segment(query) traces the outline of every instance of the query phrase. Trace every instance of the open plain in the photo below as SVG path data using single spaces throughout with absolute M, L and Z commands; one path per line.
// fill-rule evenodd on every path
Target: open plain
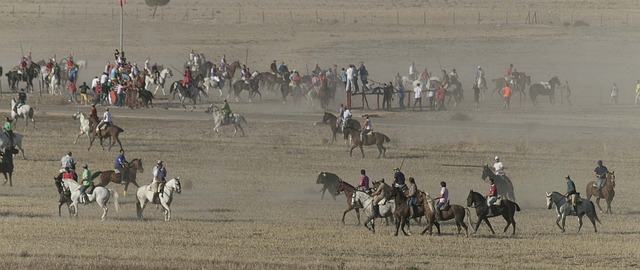
M 148 205 L 143 222 L 136 219 L 134 186 L 124 198 L 122 186 L 110 185 L 120 193 L 121 209 L 116 212 L 111 201 L 108 221 L 100 221 L 101 210 L 94 204 L 80 207 L 79 218 L 57 217 L 57 194 L 52 179 L 59 168 L 59 159 L 70 150 L 79 164 L 88 163 L 92 171 L 111 169 L 118 151 L 89 150 L 86 136 L 73 145 L 80 124 L 70 116 L 79 109 L 88 113 L 88 107 L 69 105 L 64 97 L 30 94 L 28 103 L 36 106 L 37 132 L 20 121 L 17 131 L 25 136 L 26 160 L 16 156 L 13 187 L 0 185 L 0 257 L 2 269 L 396 269 L 567 269 L 640 268 L 640 212 L 637 199 L 639 167 L 639 108 L 633 105 L 637 80 L 640 4 L 635 1 L 537 1 L 531 0 L 383 1 L 202 1 L 172 0 L 167 6 L 158 8 L 155 20 L 143 1 L 126 1 L 125 48 L 128 59 L 141 65 L 148 56 L 152 62 L 181 67 L 192 48 L 217 64 L 222 53 L 230 60 L 238 60 L 264 72 L 272 60 L 284 61 L 303 73 L 317 61 L 321 67 L 365 62 L 374 81 L 391 81 L 398 71 L 405 76 L 412 61 L 421 70 L 457 69 L 463 84 L 471 84 L 478 64 L 486 70 L 488 79 L 501 77 L 509 63 L 530 75 L 535 83 L 556 76 L 571 83 L 573 107 L 561 101 L 557 92 L 554 106 L 543 98 L 537 108 L 528 100 L 513 102 L 511 110 L 502 110 L 501 99 L 487 95 L 476 111 L 469 86 L 465 88 L 466 100 L 460 107 L 442 112 L 355 110 L 354 117 L 375 113 L 374 130 L 390 136 L 386 159 L 375 159 L 375 147 L 365 147 L 365 158 L 349 157 L 349 148 L 340 141 L 326 145 L 331 133 L 326 125 L 313 125 L 321 120 L 323 111 L 316 105 L 281 103 L 278 93 L 263 93 L 262 101 L 231 103 L 232 109 L 247 118 L 246 137 L 231 138 L 232 129 L 227 125 L 219 139 L 214 135 L 211 115 L 203 113 L 207 101 L 189 113 L 174 105 L 165 110 L 161 93 L 154 109 L 112 109 L 114 121 L 126 131 L 120 136 L 128 159 L 141 158 L 145 167 L 139 182 L 148 184 L 155 160 L 164 159 L 170 178 L 181 177 L 184 191 L 175 198 L 171 222 L 164 222 L 160 211 Z M 439 181 L 447 181 L 452 203 L 465 205 L 469 190 L 488 191 L 479 168 L 444 167 L 440 164 L 488 164 L 496 154 L 502 157 L 522 211 L 516 214 L 517 228 L 515 237 L 501 234 L 505 222 L 498 217 L 491 220 L 498 234 L 492 236 L 484 224 L 472 237 L 456 236 L 453 223 L 444 222 L 441 236 L 421 236 L 422 225 L 412 225 L 410 237 L 390 237 L 391 227 L 379 226 L 376 235 L 357 225 L 354 213 L 348 213 L 345 226 L 339 221 L 346 206 L 344 195 L 321 198 L 315 181 L 319 171 L 333 172 L 355 185 L 361 168 L 374 180 L 392 178 L 392 170 L 402 163 L 405 176 L 415 178 L 419 188 L 433 195 L 438 192 Z M 0 2 L 0 61 L 5 71 L 16 64 L 22 50 L 31 49 L 35 60 L 74 53 L 76 59 L 88 60 L 89 68 L 80 71 L 80 81 L 90 81 L 111 58 L 118 44 L 119 8 L 114 1 L 45 0 Z M 583 194 L 598 159 L 617 175 L 617 185 L 612 214 L 599 213 L 598 234 L 587 220 L 578 235 L 576 218 L 567 218 L 568 231 L 562 234 L 555 224 L 555 211 L 546 209 L 545 192 L 566 190 L 564 176 L 570 174 Z M 609 90 L 615 81 L 620 89 L 619 105 L 609 105 Z M 4 77 L 1 114 L 8 114 L 10 97 Z M 528 12 L 538 11 L 538 24 L 523 24 Z M 331 108 L 334 113 L 345 94 L 341 90 Z M 569 26 L 579 19 L 590 26 Z

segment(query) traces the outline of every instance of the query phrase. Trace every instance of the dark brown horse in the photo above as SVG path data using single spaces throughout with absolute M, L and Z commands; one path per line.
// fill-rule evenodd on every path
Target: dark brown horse
M 56 187 L 59 194 L 59 202 L 58 200 L 59 205 L 58 207 L 59 213 L 59 217 L 61 217 L 61 206 L 65 204 L 66 204 L 69 212 L 70 217 L 72 216 L 73 212 L 69 206 L 71 205 L 72 201 L 70 197 L 71 195 L 71 191 L 63 185 L 62 178 L 62 174 L 58 174 L 58 175 L 54 177 L 54 182 Z
M 356 189 L 351 185 L 348 183 L 341 180 L 340 179 L 337 186 L 335 191 L 335 195 L 339 195 L 343 191 L 347 200 L 348 208 L 343 212 L 342 223 L 345 224 L 345 217 L 348 212 L 355 209 L 356 214 L 358 222 L 357 225 L 360 225 L 360 213 L 359 208 L 355 207 L 352 202 L 353 198 L 353 195 Z
M 128 189 L 128 186 L 130 183 L 137 187 L 141 187 L 136 181 L 137 175 L 138 172 L 142 173 L 144 172 L 142 160 L 140 159 L 134 159 L 128 164 L 128 168 L 125 168 L 123 176 L 117 175 L 114 170 L 102 171 L 98 171 L 94 173 L 91 177 L 92 181 L 94 178 L 94 186 L 100 186 L 105 187 L 111 182 L 124 185 L 124 193 L 125 197 Z
M 512 201 L 516 201 L 514 192 L 514 188 L 512 182 L 508 176 L 504 175 L 496 175 L 491 169 L 488 165 L 482 165 L 483 171 L 481 179 L 486 181 L 488 177 L 489 178 L 493 179 L 497 189 L 499 195 L 507 199 Z
M 260 97 L 261 100 L 261 94 L 259 91 L 259 83 L 261 76 L 260 74 L 259 74 L 248 82 L 248 83 L 243 80 L 239 80 L 234 82 L 232 86 L 236 102 L 239 102 L 240 96 L 239 98 L 240 93 L 244 90 L 246 90 L 249 92 L 248 97 L 250 103 L 257 93 Z
M 606 213 L 612 213 L 611 207 L 611 203 L 615 195 L 615 176 L 614 172 L 606 172 L 606 178 L 602 186 L 601 192 L 606 202 L 607 206 Z M 596 196 L 596 203 L 600 211 L 603 212 L 601 207 L 599 203 L 601 198 L 598 194 L 597 188 L 594 181 L 592 181 L 587 184 L 586 189 L 586 197 L 590 200 L 592 196 Z
M 516 230 L 516 224 L 514 216 L 516 211 L 520 211 L 520 208 L 518 204 L 509 200 L 503 199 L 500 206 L 488 206 L 485 197 L 478 193 L 471 190 L 467 198 L 467 207 L 476 207 L 476 213 L 478 220 L 476 224 L 471 223 L 474 232 L 476 232 L 481 222 L 484 221 L 494 235 L 495 233 L 489 221 L 489 218 L 500 216 L 504 218 L 507 223 L 506 227 L 504 228 L 504 232 L 506 232 L 511 224 L 513 229 L 512 235 L 514 235 Z
M 241 65 L 239 61 L 235 61 L 233 62 L 227 66 L 226 71 L 228 75 L 227 79 L 233 79 L 234 76 L 237 69 L 238 69 L 242 66 Z
M 459 205 L 450 205 L 448 209 L 441 211 L 443 221 L 454 219 L 458 230 L 458 234 L 462 233 L 461 232 L 461 228 L 465 228 L 466 235 L 468 238 L 469 232 L 467 224 L 464 222 L 465 214 L 470 214 L 468 208 L 465 208 Z M 423 199 L 423 203 L 425 211 L 425 216 L 428 223 L 426 227 L 421 234 L 425 234 L 428 229 L 430 236 L 432 233 L 432 226 L 435 225 L 439 236 L 440 234 L 440 224 L 436 220 L 435 203 L 429 195 L 421 191 L 421 196 Z
M 368 135 L 362 141 L 360 136 L 361 134 L 360 130 L 350 127 L 345 127 L 344 130 L 345 134 L 351 135 L 352 146 L 350 150 L 350 158 L 354 148 L 359 147 L 362 154 L 362 158 L 364 158 L 363 145 L 368 146 L 372 145 L 376 145 L 379 151 L 379 155 L 378 158 L 382 157 L 386 157 L 386 147 L 382 146 L 386 142 L 390 142 L 390 138 L 382 133 L 377 132 L 373 132 Z
M 267 94 L 273 91 L 275 91 L 275 85 L 278 84 L 283 84 L 284 80 L 277 75 L 271 72 L 262 72 L 261 74 L 260 72 L 259 83 L 263 89 L 266 89 L 267 93 Z
M 400 228 L 405 236 L 411 235 L 405 231 L 405 226 L 409 226 L 409 220 L 410 214 L 409 210 L 408 199 L 405 195 L 404 191 L 398 187 L 394 187 L 391 192 L 390 196 L 395 199 L 395 210 L 393 214 L 395 221 L 395 231 L 394 236 L 398 236 Z
M 92 145 L 97 136 L 100 140 L 100 144 L 104 151 L 103 141 L 105 138 L 109 138 L 109 146 L 108 150 L 111 150 L 112 146 L 117 142 L 122 150 L 123 149 L 121 142 L 119 139 L 119 134 L 124 131 L 124 130 L 115 125 L 112 124 L 99 131 L 97 131 L 92 127 L 90 145 L 88 149 L 89 151 Z
M 149 75 L 146 69 L 145 69 L 136 77 L 135 77 L 133 86 L 137 89 L 146 89 L 146 80 L 145 82 L 146 76 L 148 76 Z
M 5 179 L 4 185 L 8 182 L 12 188 L 12 175 L 14 168 L 13 159 L 13 155 L 19 153 L 19 151 L 14 147 L 7 147 L 4 151 L 0 151 L 0 156 L 1 154 L 2 159 L 0 163 L 0 173 L 2 173 Z
M 336 137 L 338 132 L 340 132 L 340 128 L 338 127 L 337 122 L 338 117 L 328 112 L 325 112 L 323 116 L 322 124 L 328 124 L 330 127 L 333 134 L 332 139 L 332 143 L 336 141 Z M 360 124 L 357 120 L 353 119 L 352 118 L 353 127 L 357 129 L 361 128 Z

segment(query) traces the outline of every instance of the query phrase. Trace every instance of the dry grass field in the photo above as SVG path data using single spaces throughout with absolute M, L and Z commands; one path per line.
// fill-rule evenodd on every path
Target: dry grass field
M 546 80 L 556 75 L 571 82 L 573 106 L 552 105 L 542 98 L 539 107 L 514 102 L 512 111 L 502 111 L 500 99 L 487 97 L 475 111 L 470 93 L 461 108 L 444 112 L 378 111 L 357 110 L 354 115 L 375 114 L 374 129 L 391 137 L 386 159 L 375 159 L 375 147 L 365 148 L 366 159 L 348 157 L 349 149 L 342 142 L 323 144 L 330 135 L 328 126 L 316 125 L 324 112 L 316 106 L 280 104 L 278 94 L 264 94 L 263 101 L 232 103 L 232 109 L 244 115 L 249 123 L 246 137 L 231 138 L 231 127 L 225 127 L 220 138 L 215 138 L 211 116 L 203 113 L 206 103 L 191 113 L 175 107 L 138 110 L 113 109 L 114 121 L 125 130 L 121 137 L 128 159 L 142 158 L 145 168 L 140 183 L 150 183 L 152 166 L 158 158 L 164 160 L 171 177 L 182 177 L 184 191 L 175 198 L 171 222 L 164 222 L 161 212 L 150 205 L 145 211 L 145 221 L 136 220 L 134 186 L 124 198 L 122 186 L 110 186 L 120 192 L 121 210 L 116 212 L 111 201 L 108 221 L 100 221 L 101 212 L 96 204 L 80 207 L 79 218 L 57 217 L 57 196 L 52 179 L 65 152 L 72 151 L 79 164 L 88 163 L 92 171 L 110 169 L 118 151 L 87 150 L 86 136 L 72 144 L 80 124 L 70 116 L 78 109 L 60 98 L 30 96 L 28 102 L 37 106 L 38 131 L 19 126 L 28 159 L 16 158 L 13 187 L 0 185 L 0 260 L 2 269 L 413 269 L 567 269 L 640 268 L 640 232 L 636 177 L 639 173 L 638 108 L 632 105 L 637 77 L 638 5 L 637 1 L 465 1 L 349 1 L 200 1 L 174 0 L 162 10 L 164 19 L 150 19 L 150 8 L 132 0 L 126 5 L 139 10 L 139 15 L 129 14 L 124 43 L 128 58 L 140 64 L 148 57 L 160 64 L 181 66 L 192 48 L 217 61 L 223 52 L 229 60 L 244 59 L 249 48 L 248 66 L 264 71 L 274 58 L 302 71 L 317 62 L 323 67 L 364 61 L 375 81 L 390 81 L 396 72 L 406 73 L 412 60 L 421 69 L 457 69 L 464 84 L 470 84 L 477 64 L 484 66 L 488 79 L 500 77 L 509 63 L 531 75 L 534 82 Z M 321 198 L 315 180 L 319 171 L 330 171 L 355 184 L 361 168 L 373 179 L 392 179 L 392 170 L 404 160 L 403 171 L 416 179 L 419 188 L 436 194 L 439 181 L 448 181 L 452 203 L 465 204 L 470 189 L 486 192 L 489 186 L 480 179 L 480 169 L 444 167 L 440 164 L 488 164 L 499 154 L 507 166 L 522 211 L 516 214 L 517 230 L 515 237 L 501 234 L 505 222 L 499 218 L 491 220 L 498 234 L 492 236 L 484 224 L 472 237 L 456 236 L 454 223 L 443 223 L 443 236 L 419 236 L 422 226 L 412 225 L 412 237 L 390 237 L 391 227 L 379 226 L 375 236 L 356 224 L 355 214 L 348 213 L 345 226 L 339 221 L 346 206 L 344 195 Z M 80 73 L 80 79 L 89 81 L 111 57 L 118 44 L 118 21 L 110 19 L 114 1 L 42 1 L 0 2 L 0 61 L 5 70 L 17 63 L 21 48 L 32 48 L 35 60 L 74 52 L 77 59 L 87 59 L 90 67 Z M 569 173 L 582 193 L 598 158 L 617 174 L 617 187 L 612 214 L 601 214 L 597 235 L 587 220 L 578 235 L 576 218 L 567 218 L 568 231 L 563 235 L 555 225 L 555 211 L 546 209 L 545 191 L 565 191 L 564 176 Z M 522 14 L 527 11 L 558 12 L 561 18 L 524 26 Z M 458 11 L 458 23 L 422 23 L 423 9 L 431 14 Z M 515 23 L 505 24 L 495 18 L 475 24 L 477 11 L 500 13 L 510 11 Z M 617 82 L 621 91 L 619 106 L 607 105 L 611 83 Z M 281 21 L 259 23 L 261 11 L 286 17 Z M 561 26 L 572 15 L 591 24 L 587 27 Z M 8 114 L 9 95 L 3 78 L 2 114 Z M 353 10 L 358 22 L 343 24 L 341 12 Z M 245 22 L 236 23 L 238 8 L 247 12 Z M 412 21 L 396 25 L 396 11 Z M 296 11 L 296 24 L 287 23 L 288 10 Z M 190 7 L 190 20 L 181 20 L 185 7 Z M 599 27 L 599 13 L 606 14 L 605 26 Z M 326 19 L 314 23 L 315 9 Z M 470 119 L 458 122 L 456 114 L 464 114 Z M 38 18 L 38 5 L 44 13 Z

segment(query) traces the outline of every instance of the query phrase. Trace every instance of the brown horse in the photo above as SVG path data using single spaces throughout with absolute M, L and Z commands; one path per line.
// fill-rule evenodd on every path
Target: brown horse
M 332 143 L 336 141 L 336 137 L 338 132 L 340 132 L 340 128 L 338 127 L 337 122 L 338 117 L 329 112 L 325 112 L 323 116 L 322 124 L 328 124 L 330 127 L 333 135 L 332 138 Z M 352 118 L 351 122 L 354 128 L 359 129 L 361 128 L 360 124 L 357 120 L 353 119 Z
M 109 146 L 108 150 L 111 150 L 112 146 L 117 142 L 122 150 L 123 149 L 121 142 L 119 139 L 119 133 L 124 132 L 124 130 L 112 124 L 99 131 L 97 131 L 92 127 L 93 130 L 91 134 L 92 134 L 88 150 L 88 152 L 97 136 L 100 140 L 100 144 L 104 151 L 103 141 L 105 138 L 109 138 Z
M 458 234 L 462 233 L 461 232 L 461 228 L 465 228 L 466 235 L 468 238 L 469 234 L 468 225 L 464 222 L 465 214 L 470 215 L 468 208 L 465 208 L 459 205 L 450 205 L 448 209 L 442 211 L 442 220 L 444 221 L 452 219 L 455 219 L 456 225 L 458 230 Z M 425 211 L 425 216 L 427 220 L 428 224 L 421 234 L 425 234 L 428 229 L 430 235 L 432 235 L 432 228 L 435 224 L 439 236 L 441 234 L 440 229 L 440 224 L 436 220 L 435 203 L 431 197 L 427 194 L 425 192 L 421 192 L 421 196 L 423 199 L 423 203 Z
M 320 80 L 320 84 L 318 87 L 317 94 L 319 101 L 320 99 L 320 104 L 322 109 L 326 109 L 328 107 L 330 98 L 331 98 L 331 94 L 329 90 L 329 84 L 328 79 L 323 79 L 325 80 Z
M 352 210 L 355 210 L 358 222 L 357 225 L 360 225 L 360 215 L 359 208 L 355 207 L 352 202 L 354 192 L 356 191 L 355 187 L 346 182 L 340 180 L 336 188 L 335 195 L 339 195 L 343 191 L 347 200 L 348 208 L 343 212 L 342 223 L 345 224 L 345 218 L 346 214 Z
M 611 203 L 615 195 L 615 176 L 614 172 L 607 172 L 605 181 L 602 184 L 602 188 L 601 190 L 603 197 L 606 201 L 607 206 L 606 213 L 612 213 L 611 207 Z M 592 181 L 587 184 L 586 189 L 587 200 L 588 199 L 590 200 L 592 196 L 596 196 L 596 203 L 601 213 L 603 212 L 601 207 L 599 203 L 601 198 L 598 195 L 597 188 L 594 181 Z
M 277 75 L 271 72 L 262 72 L 261 74 L 260 72 L 259 82 L 262 86 L 267 92 L 267 94 L 273 91 L 275 91 L 275 85 L 278 84 L 283 84 L 284 80 Z
M 395 221 L 395 231 L 394 236 L 398 236 L 400 228 L 405 236 L 411 235 L 405 231 L 405 226 L 409 226 L 409 221 L 410 215 L 409 208 L 408 199 L 405 195 L 404 191 L 398 187 L 394 187 L 391 192 L 390 196 L 395 199 L 395 210 L 393 214 Z
M 146 78 L 149 74 L 145 68 L 137 77 L 132 78 L 134 79 L 134 85 L 133 83 L 134 88 L 139 89 L 146 89 L 146 82 L 145 80 Z
M 345 127 L 344 130 L 345 134 L 351 135 L 352 146 L 350 150 L 350 158 L 354 148 L 359 147 L 362 154 L 362 158 L 364 158 L 363 145 L 368 146 L 372 145 L 376 145 L 379 151 L 379 155 L 378 158 L 385 157 L 386 151 L 386 147 L 383 146 L 384 142 L 390 142 L 390 138 L 382 133 L 377 132 L 373 132 L 366 136 L 362 141 L 360 136 L 361 134 L 360 130 L 353 128 L 349 127 Z
M 13 159 L 13 155 L 19 153 L 18 149 L 15 149 L 17 148 L 11 146 L 6 148 L 5 151 L 0 151 L 0 155 L 2 158 L 0 164 L 0 173 L 2 173 L 5 179 L 4 185 L 8 182 L 12 188 L 12 175 L 14 168 Z M 8 174 L 8 179 L 7 177 Z
M 94 178 L 94 186 L 100 186 L 105 187 L 111 182 L 124 185 L 124 193 L 125 197 L 128 189 L 128 186 L 130 183 L 139 188 L 141 186 L 136 182 L 137 174 L 138 172 L 143 173 L 144 171 L 143 164 L 141 159 L 134 159 L 128 164 L 128 168 L 125 168 L 123 176 L 116 174 L 114 170 L 102 171 L 98 171 L 94 173 L 91 177 L 92 181 Z
M 241 65 L 239 61 L 235 61 L 233 62 L 227 66 L 226 71 L 228 76 L 227 79 L 233 79 L 234 76 L 237 69 L 238 69 L 242 66 Z

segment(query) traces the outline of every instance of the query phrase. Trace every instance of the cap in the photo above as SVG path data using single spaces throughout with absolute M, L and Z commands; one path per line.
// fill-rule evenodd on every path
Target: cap
M 161 164 L 164 162 L 162 160 L 158 160 L 157 163 L 157 164 Z
M 566 175 L 565 179 L 570 179 L 570 175 Z
M 88 166 L 89 165 L 85 164 L 81 167 L 86 168 L 88 168 Z
M 598 165 L 602 165 L 602 160 L 598 160 L 597 163 Z
M 499 156 L 494 156 L 496 157 L 493 159 L 498 160 L 501 158 Z
M 72 155 L 72 152 L 70 151 L 66 154 L 68 155 Z

